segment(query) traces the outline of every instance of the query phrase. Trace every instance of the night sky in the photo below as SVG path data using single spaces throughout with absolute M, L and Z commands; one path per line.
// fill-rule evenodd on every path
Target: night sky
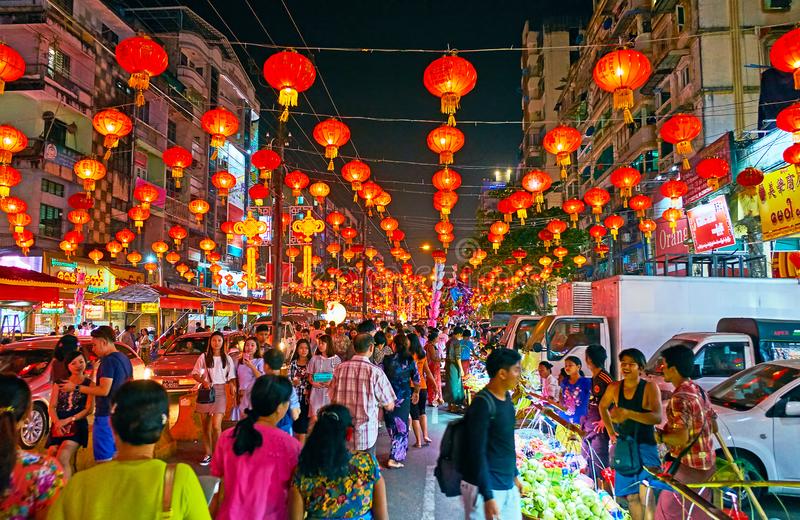
M 352 131 L 351 142 L 340 150 L 340 155 L 360 157 L 372 167 L 373 178 L 394 197 L 389 210 L 399 221 L 417 265 L 432 263 L 430 257 L 418 248 L 425 242 L 438 245 L 433 227 L 439 216 L 432 206 L 432 174 L 439 169 L 436 155 L 427 148 L 425 140 L 434 123 L 383 122 L 345 119 L 352 116 L 445 120 L 439 109 L 439 99 L 431 95 L 422 84 L 423 69 L 440 54 L 420 53 L 348 52 L 316 51 L 311 53 L 318 71 L 317 81 L 300 101 L 298 111 L 329 115 L 337 114 L 319 77 L 323 78 L 339 112 Z M 394 0 L 344 1 L 284 0 L 308 46 L 420 49 L 520 47 L 522 27 L 527 19 L 535 26 L 543 17 L 589 16 L 592 0 L 469 1 L 465 2 Z M 466 135 L 466 144 L 456 156 L 453 168 L 462 174 L 463 187 L 458 190 L 460 198 L 454 213 L 456 242 L 472 235 L 481 179 L 491 176 L 496 167 L 514 167 L 518 161 L 518 148 L 522 135 L 521 124 L 493 125 L 471 125 L 466 123 L 457 125 Z M 462 99 L 458 120 L 521 121 L 520 52 L 460 53 L 475 66 L 478 73 L 477 87 Z M 232 40 L 270 43 L 244 0 L 211 1 L 233 31 L 233 35 L 210 6 L 209 0 L 183 1 Z M 304 45 L 280 0 L 249 0 L 275 44 L 283 46 Z M 325 171 L 325 160 L 319 155 L 297 152 L 288 156 L 287 163 L 331 184 L 336 203 L 352 204 L 352 194 Z M 263 107 L 271 108 L 276 97 L 261 76 L 263 61 L 275 50 L 246 46 L 252 60 L 249 68 L 258 88 Z M 309 142 L 297 126 L 302 125 L 310 139 L 317 117 L 297 115 L 290 127 L 296 147 L 323 152 L 319 145 Z M 130 7 L 178 4 L 170 0 L 128 0 Z M 388 251 L 387 242 L 379 237 L 376 218 L 372 242 Z M 421 162 L 429 165 L 399 164 L 380 160 Z M 274 120 L 274 114 L 263 112 L 261 117 Z M 336 162 L 337 178 L 344 160 Z M 248 56 L 241 52 L 243 63 L 247 66 Z

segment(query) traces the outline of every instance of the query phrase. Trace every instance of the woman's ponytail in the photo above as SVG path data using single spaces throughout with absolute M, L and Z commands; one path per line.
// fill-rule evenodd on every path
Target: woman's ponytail
M 238 422 L 234 430 L 234 442 L 233 447 L 234 453 L 238 456 L 246 453 L 251 454 L 263 444 L 263 438 L 260 432 L 255 428 L 255 424 L 260 417 L 266 417 L 272 415 L 281 404 L 289 402 L 292 390 L 292 385 L 286 377 L 270 375 L 264 375 L 256 379 L 251 391 L 251 402 L 252 408 L 246 410 L 246 417 Z

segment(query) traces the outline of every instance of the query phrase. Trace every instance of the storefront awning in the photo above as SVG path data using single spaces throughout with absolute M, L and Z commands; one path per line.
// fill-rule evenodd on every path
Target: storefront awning
M 0 301 L 50 302 L 59 300 L 59 290 L 78 290 L 79 285 L 45 274 L 34 271 L 16 267 L 0 266 Z
M 173 309 L 200 310 L 203 302 L 212 299 L 191 292 L 154 285 L 140 284 L 132 284 L 118 290 L 97 296 L 95 299 L 122 301 L 129 303 L 158 303 L 162 309 Z

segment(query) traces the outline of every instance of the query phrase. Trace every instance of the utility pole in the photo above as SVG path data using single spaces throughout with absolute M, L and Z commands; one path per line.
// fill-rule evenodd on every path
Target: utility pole
M 272 232 L 271 257 L 273 269 L 272 314 L 273 331 L 272 340 L 272 348 L 279 348 L 281 340 L 282 294 L 282 259 L 283 239 L 282 220 L 283 194 L 282 190 L 285 162 L 286 122 L 279 121 L 277 140 L 278 140 L 278 150 L 281 160 L 281 164 L 272 174 L 274 198 L 273 202 L 272 223 L 273 228 Z
M 364 249 L 362 253 L 362 286 L 362 321 L 367 320 L 367 275 L 368 259 L 366 255 L 367 239 L 368 210 L 364 207 L 362 225 L 362 245 Z

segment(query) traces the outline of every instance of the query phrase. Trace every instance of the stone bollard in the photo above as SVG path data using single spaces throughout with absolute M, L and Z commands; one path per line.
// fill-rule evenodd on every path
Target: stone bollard
M 170 430 L 171 437 L 176 441 L 195 441 L 200 439 L 202 428 L 199 416 L 194 413 L 195 406 L 196 392 L 180 396 L 178 418 L 176 422 Z
M 161 436 L 155 446 L 155 457 L 164 460 L 168 459 L 175 455 L 177 448 L 177 441 L 173 439 L 168 423 L 163 431 Z

